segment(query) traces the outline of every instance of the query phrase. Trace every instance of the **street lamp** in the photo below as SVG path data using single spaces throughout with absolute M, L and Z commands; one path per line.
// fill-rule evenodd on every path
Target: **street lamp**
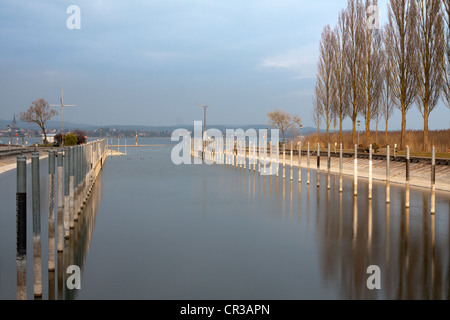
M 360 126 L 360 120 L 357 121 L 358 129 L 358 148 L 359 146 L 359 140 Z
M 11 130 L 10 125 L 7 125 L 8 133 L 9 139 L 10 137 L 9 146 L 9 150 L 12 144 L 12 138 L 10 132 L 11 134 Z
M 301 131 L 300 137 L 300 141 L 302 141 L 302 129 L 303 127 L 301 123 L 300 126 L 300 133 Z

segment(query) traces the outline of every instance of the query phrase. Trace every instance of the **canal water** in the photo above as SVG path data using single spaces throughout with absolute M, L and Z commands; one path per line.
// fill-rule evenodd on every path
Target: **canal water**
M 386 299 L 449 299 L 450 265 L 450 197 L 448 193 L 436 193 L 436 216 L 430 216 L 430 191 L 411 187 L 411 207 L 405 210 L 405 186 L 391 184 L 391 204 L 385 205 L 385 183 L 374 181 L 372 201 L 367 200 L 367 180 L 359 180 L 357 197 L 353 197 L 353 177 L 344 177 L 344 192 L 339 194 L 339 177 L 331 175 L 331 190 L 326 189 L 327 173 L 321 173 L 319 188 L 315 169 L 310 171 L 310 186 L 306 182 L 306 168 L 300 185 L 295 167 L 293 182 L 289 178 L 290 169 L 286 166 L 286 179 L 258 175 L 243 169 L 218 165 L 173 165 L 170 158 L 172 147 L 127 148 L 127 156 L 108 158 L 84 211 L 65 245 L 64 252 L 57 255 L 57 271 L 47 273 L 48 247 L 47 159 L 41 160 L 41 212 L 43 279 L 43 299 L 96 299 L 223 300 Z M 12 170 L 0 176 L 0 299 L 16 299 L 16 254 L 15 213 L 16 171 Z M 31 187 L 28 183 L 27 256 L 27 299 L 33 299 L 33 269 Z M 68 276 L 65 271 L 70 264 L 81 268 L 81 290 L 69 290 L 64 283 Z M 380 289 L 369 289 L 366 282 L 374 280 L 374 274 L 368 272 L 369 266 L 379 266 Z M 176 144 L 167 139 L 140 139 L 139 144 Z M 28 165 L 27 179 L 31 179 L 31 171 Z

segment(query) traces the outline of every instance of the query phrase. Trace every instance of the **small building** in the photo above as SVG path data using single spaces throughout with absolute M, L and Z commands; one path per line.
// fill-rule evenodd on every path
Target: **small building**
M 57 134 L 47 134 L 47 142 L 50 143 L 54 143 L 55 141 L 55 135 Z M 43 143 L 46 142 L 44 141 L 45 137 L 42 133 L 42 139 Z

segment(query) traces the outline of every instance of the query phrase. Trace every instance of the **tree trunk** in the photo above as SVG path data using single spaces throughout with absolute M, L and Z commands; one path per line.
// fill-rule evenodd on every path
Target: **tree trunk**
M 47 138 L 46 132 L 44 127 L 40 125 L 42 132 L 43 130 L 44 138 L 44 144 L 47 144 L 48 143 Z
M 353 117 L 352 122 L 352 132 L 353 146 L 356 142 L 356 117 Z
M 385 143 L 387 147 L 388 144 L 388 119 L 386 119 L 386 123 L 385 138 Z
M 377 113 L 376 124 L 376 139 L 375 143 L 378 145 L 378 126 L 379 118 Z
M 429 140 L 428 135 L 429 137 L 428 122 L 429 114 L 427 108 L 425 109 L 424 107 L 424 120 L 423 145 L 423 151 L 425 151 L 429 150 Z
M 405 150 L 406 136 L 406 108 L 402 106 L 402 116 L 401 133 L 401 137 L 400 150 Z
M 366 128 L 365 127 L 366 133 L 366 144 L 369 145 L 370 145 L 370 117 L 366 117 L 369 118 L 365 120 L 365 126 Z
M 340 112 L 340 116 L 339 133 L 339 143 L 343 143 L 343 120 L 342 111 Z

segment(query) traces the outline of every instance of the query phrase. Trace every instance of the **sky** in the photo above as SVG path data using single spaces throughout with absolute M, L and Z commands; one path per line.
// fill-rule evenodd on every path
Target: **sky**
M 64 87 L 64 103 L 77 106 L 64 108 L 64 121 L 95 125 L 187 125 L 203 119 L 203 109 L 195 103 L 207 106 L 207 124 L 236 125 L 268 123 L 267 113 L 277 108 L 300 116 L 304 127 L 314 127 L 311 114 L 321 32 L 326 25 L 335 26 L 339 11 L 346 7 L 347 0 L 321 0 L 317 1 L 287 0 L 155 0 L 148 1 L 78 0 L 65 1 L 38 0 L 29 1 L 1 0 L 0 5 L 0 119 L 12 119 L 13 115 L 26 110 L 33 100 L 44 98 L 51 104 L 58 104 Z M 449 129 L 450 109 L 441 103 L 432 113 L 429 120 L 430 129 Z M 407 129 L 423 129 L 423 118 L 415 106 L 407 114 Z M 66 12 L 71 4 L 79 7 L 79 29 L 69 29 L 67 22 L 73 23 L 73 11 Z M 401 114 L 396 109 L 389 124 L 389 129 L 400 130 Z M 379 3 L 381 25 L 386 21 L 386 0 Z M 351 120 L 345 119 L 344 128 L 351 129 Z M 51 120 L 61 120 L 61 113 Z M 385 129 L 382 120 L 378 128 Z

